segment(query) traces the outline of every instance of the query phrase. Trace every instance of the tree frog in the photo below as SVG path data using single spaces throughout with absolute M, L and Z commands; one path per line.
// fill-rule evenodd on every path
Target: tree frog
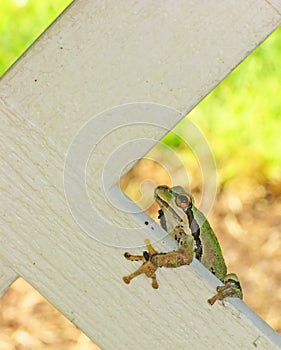
M 143 273 L 148 277 L 152 279 L 152 287 L 158 289 L 158 284 L 156 276 L 156 270 L 160 267 L 167 267 L 174 268 L 191 263 L 194 257 L 200 261 L 204 266 L 225 284 L 217 287 L 217 294 L 212 297 L 207 301 L 212 305 L 218 300 L 222 300 L 227 297 L 237 297 L 242 299 L 242 291 L 239 280 L 235 274 L 227 274 L 227 269 L 217 237 L 203 213 L 198 210 L 194 205 L 194 198 L 188 193 L 181 186 L 169 187 L 165 185 L 157 186 L 154 192 L 154 197 L 160 208 L 158 217 L 160 221 L 161 227 L 165 230 L 177 241 L 178 249 L 172 252 L 160 253 L 153 248 L 149 240 L 144 240 L 148 251 L 144 251 L 142 256 L 132 255 L 127 252 L 124 255 L 126 259 L 133 261 L 142 261 L 143 263 L 141 267 L 130 275 L 123 277 L 123 281 L 128 284 L 135 277 Z

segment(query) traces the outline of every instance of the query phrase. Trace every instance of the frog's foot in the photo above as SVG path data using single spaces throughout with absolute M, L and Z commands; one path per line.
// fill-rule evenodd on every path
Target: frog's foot
M 158 254 L 158 253 L 151 245 L 149 240 L 145 241 L 148 251 L 144 251 L 142 256 L 134 255 L 129 254 L 131 253 L 126 252 L 124 255 L 126 259 L 133 261 L 142 261 L 143 263 L 141 267 L 131 274 L 123 277 L 123 281 L 127 284 L 129 284 L 133 278 L 134 278 L 141 274 L 145 274 L 147 277 L 152 279 L 152 287 L 155 289 L 159 288 L 158 287 L 158 283 L 156 277 L 156 273 L 155 273 L 158 267 L 159 266 L 157 266 L 151 262 L 151 257 L 156 254 Z
M 209 304 L 213 305 L 217 300 L 222 300 L 222 301 L 227 297 L 231 297 L 238 298 L 242 299 L 243 296 L 241 286 L 237 276 L 235 276 L 237 275 L 232 273 L 225 276 L 223 280 L 224 286 L 218 286 L 216 290 L 217 290 L 217 294 L 212 297 L 212 298 L 208 299 Z

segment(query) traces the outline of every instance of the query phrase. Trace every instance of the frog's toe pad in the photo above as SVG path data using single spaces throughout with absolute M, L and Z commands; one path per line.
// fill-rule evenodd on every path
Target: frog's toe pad
M 128 276 L 125 276 L 124 275 L 123 280 L 126 284 L 128 284 L 132 281 L 131 280 Z

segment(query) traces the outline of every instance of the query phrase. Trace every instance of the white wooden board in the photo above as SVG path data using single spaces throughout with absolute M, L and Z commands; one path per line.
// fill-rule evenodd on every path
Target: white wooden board
M 183 349 L 217 348 L 218 342 L 224 349 L 243 348 L 277 349 L 280 345 L 280 337 L 239 301 L 210 307 L 206 301 L 214 291 L 214 285 L 198 263 L 190 267 L 162 271 L 159 275 L 160 289 L 155 292 L 145 278 L 140 277 L 129 286 L 123 284 L 121 277 L 135 268 L 123 258 L 124 246 L 137 248 L 146 237 L 161 238 L 164 233 L 143 214 L 131 215 L 119 210 L 106 200 L 107 193 L 115 203 L 123 201 L 115 187 L 118 171 L 123 168 L 126 159 L 110 156 L 118 147 L 148 135 L 151 142 L 132 147 L 134 155 L 140 157 L 175 124 L 234 68 L 246 56 L 280 24 L 280 13 L 278 7 L 265 0 L 217 1 L 98 1 L 83 0 L 75 2 L 44 34 L 1 80 L 0 91 L 1 135 L 1 170 L 0 177 L 1 199 L 1 288 L 2 292 L 19 274 L 25 279 L 98 344 L 104 349 L 126 348 Z M 89 214 L 81 198 L 81 179 L 87 181 L 86 189 L 97 211 Z M 110 157 L 115 172 L 103 183 L 103 171 Z M 152 117 L 146 104 L 134 105 L 138 101 L 170 106 L 156 108 Z M 78 166 L 68 161 L 74 145 L 76 159 Z M 118 108 L 111 112 L 111 108 L 131 102 L 131 107 Z M 68 184 L 74 188 L 69 206 Z M 115 237 L 127 237 L 118 247 Z M 84 131 L 86 136 L 85 143 L 78 143 Z M 129 213 L 137 207 L 127 202 Z M 95 126 L 87 135 L 88 122 Z M 82 169 L 90 156 L 89 169 Z M 93 239 L 86 233 L 84 224 L 87 231 L 99 239 Z M 147 220 L 151 223 L 146 227 L 142 223 Z M 137 228 L 129 235 L 131 226 Z M 173 107 L 181 113 L 172 112 Z M 153 122 L 157 127 L 147 126 Z

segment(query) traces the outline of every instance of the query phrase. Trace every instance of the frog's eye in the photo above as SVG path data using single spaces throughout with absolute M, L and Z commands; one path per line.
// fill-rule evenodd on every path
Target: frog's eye
M 177 206 L 183 209 L 184 209 L 191 206 L 192 204 L 192 198 L 189 196 L 185 194 L 180 195 L 176 196 L 176 197 L 175 201 Z

